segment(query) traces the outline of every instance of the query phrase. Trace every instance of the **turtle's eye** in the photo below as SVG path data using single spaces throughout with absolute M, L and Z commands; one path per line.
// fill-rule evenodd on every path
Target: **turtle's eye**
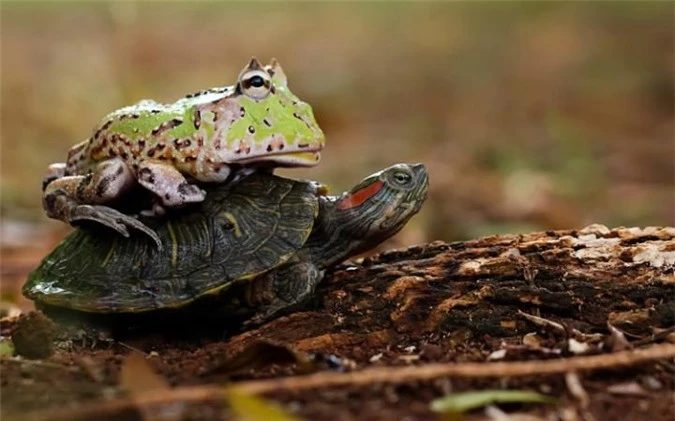
M 271 92 L 271 79 L 268 72 L 261 70 L 251 70 L 244 73 L 241 77 L 239 82 L 243 93 L 255 100 L 260 100 L 265 98 Z
M 409 173 L 401 171 L 396 171 L 393 175 L 394 180 L 399 184 L 399 185 L 404 186 L 411 182 L 412 178 L 412 177 Z

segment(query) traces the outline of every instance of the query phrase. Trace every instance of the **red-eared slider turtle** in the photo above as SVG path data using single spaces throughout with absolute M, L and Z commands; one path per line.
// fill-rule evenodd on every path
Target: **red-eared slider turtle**
M 245 304 L 258 312 L 253 321 L 257 323 L 303 302 L 311 295 L 327 268 L 375 246 L 399 231 L 420 208 L 427 195 L 428 175 L 424 164 L 397 164 L 366 178 L 350 191 L 338 196 L 324 196 L 318 183 L 283 178 L 267 173 L 254 173 L 233 184 L 212 186 L 203 202 L 196 208 L 169 215 L 153 227 L 166 247 L 160 252 L 146 236 L 122 237 L 84 229 L 72 233 L 51 252 L 30 275 L 22 293 L 43 308 L 63 308 L 90 313 L 144 313 L 156 310 L 183 307 L 201 297 L 220 295 L 234 284 L 242 287 Z

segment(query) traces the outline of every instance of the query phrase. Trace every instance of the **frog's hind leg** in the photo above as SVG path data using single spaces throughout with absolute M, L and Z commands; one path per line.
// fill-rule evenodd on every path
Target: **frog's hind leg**
M 151 237 L 161 249 L 161 242 L 155 232 L 144 224 L 136 219 L 107 206 L 101 205 L 118 197 L 133 187 L 135 180 L 126 164 L 121 159 L 113 159 L 99 164 L 94 172 L 86 175 L 66 176 L 59 176 L 60 166 L 56 165 L 50 169 L 45 180 L 46 185 L 43 190 L 43 207 L 49 217 L 72 224 L 82 221 L 92 221 L 100 223 L 113 229 L 125 237 L 130 236 L 127 227 L 136 229 Z
M 120 197 L 134 186 L 135 179 L 129 167 L 119 157 L 99 163 L 93 172 L 85 175 L 65 175 L 65 165 L 60 163 L 50 165 L 45 180 L 44 194 L 45 198 L 57 190 L 61 190 L 79 203 L 94 204 L 103 204 Z
M 268 304 L 261 307 L 259 312 L 243 324 L 248 327 L 260 324 L 280 315 L 294 310 L 307 302 L 311 297 L 317 286 L 323 278 L 324 272 L 315 265 L 309 262 L 294 262 L 285 265 L 273 272 L 245 285 L 245 294 L 249 296 L 245 300 L 252 304 L 259 300 L 268 300 Z
M 205 199 L 205 192 L 196 185 L 188 183 L 184 176 L 176 169 L 172 166 L 155 162 L 143 162 L 139 164 L 138 175 L 138 183 L 155 194 L 161 201 L 164 206 L 171 207 L 177 207 L 186 204 L 200 202 Z

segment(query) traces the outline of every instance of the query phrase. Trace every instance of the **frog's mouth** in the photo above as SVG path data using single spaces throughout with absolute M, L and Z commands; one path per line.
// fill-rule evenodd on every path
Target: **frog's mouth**
M 276 166 L 283 167 L 307 167 L 316 165 L 320 162 L 321 154 L 318 150 L 316 151 L 301 151 L 269 154 L 252 158 L 245 160 L 239 160 L 238 163 L 245 165 L 249 164 L 262 163 L 262 162 Z

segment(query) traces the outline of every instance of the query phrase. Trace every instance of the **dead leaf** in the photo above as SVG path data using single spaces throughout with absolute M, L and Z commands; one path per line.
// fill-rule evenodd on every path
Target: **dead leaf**
M 398 359 L 403 361 L 409 364 L 413 362 L 417 361 L 421 358 L 420 357 L 419 355 L 402 355 L 398 356 Z
M 341 370 L 349 366 L 349 362 L 331 355 L 317 354 L 313 354 L 296 350 L 285 344 L 278 342 L 264 339 L 253 342 L 237 354 L 221 363 L 216 371 L 230 375 L 249 370 L 259 369 L 274 364 L 297 364 L 301 373 L 306 373 L 315 372 L 327 368 Z
M 647 396 L 648 392 L 639 384 L 636 382 L 631 382 L 627 383 L 621 383 L 609 386 L 607 389 L 607 391 L 613 394 L 619 395 L 638 396 Z
M 615 352 L 621 351 L 632 348 L 632 346 L 625 336 L 624 332 L 620 330 L 608 322 L 607 325 L 611 335 L 607 340 L 607 344 L 610 346 L 612 351 Z
M 146 392 L 156 390 L 166 390 L 170 389 L 168 382 L 161 376 L 155 372 L 146 359 L 141 353 L 131 352 L 123 362 L 120 375 L 120 387 L 128 392 L 132 395 L 137 395 Z
M 162 390 L 169 390 L 170 386 L 166 380 L 154 371 L 144 355 L 138 352 L 131 352 L 122 363 L 119 386 L 125 390 L 134 398 L 138 397 L 147 392 Z M 156 405 L 152 406 L 138 405 L 138 409 L 144 421 L 176 421 L 182 419 L 183 412 L 185 407 L 184 404 L 173 404 L 162 407 Z
M 14 355 L 15 351 L 14 346 L 10 338 L 0 338 L 0 358 L 6 358 L 11 357 Z
M 523 344 L 534 349 L 542 348 L 541 347 L 541 342 L 540 338 L 537 334 L 536 332 L 531 332 L 523 336 L 522 341 Z
M 507 353 L 507 349 L 498 349 L 500 350 L 493 351 L 487 358 L 488 361 L 500 360 L 505 358 Z
M 227 359 L 217 366 L 217 371 L 226 374 L 233 374 L 244 371 L 257 369 L 265 367 L 271 364 L 290 364 L 298 362 L 302 363 L 309 359 L 306 353 L 294 350 L 286 345 L 278 342 L 267 340 L 258 340 L 253 342 L 232 357 Z
M 7 318 L 12 319 L 21 316 L 22 312 L 21 308 L 14 303 L 6 301 L 0 301 L 0 318 Z
M 457 393 L 433 400 L 430 405 L 431 410 L 435 412 L 460 414 L 475 409 L 495 403 L 555 403 L 555 398 L 534 392 L 529 391 L 511 390 L 486 390 L 481 391 Z
M 485 415 L 492 421 L 547 421 L 546 418 L 541 417 L 526 413 L 519 412 L 511 413 L 507 413 L 503 411 L 494 405 L 490 405 L 485 408 Z
M 76 361 L 84 371 L 86 373 L 87 373 L 92 380 L 98 383 L 102 383 L 105 379 L 105 377 L 102 371 L 102 367 L 97 364 L 90 356 L 84 355 L 76 359 Z
M 227 391 L 226 398 L 228 404 L 239 420 L 244 421 L 265 421 L 269 420 L 282 421 L 301 421 L 301 418 L 289 413 L 285 410 L 275 403 L 246 392 L 234 386 Z
M 590 398 L 588 394 L 583 386 L 579 377 L 576 372 L 569 372 L 565 374 L 565 380 L 567 388 L 571 395 L 576 398 L 579 402 L 582 408 L 587 408 L 590 402 Z
M 575 355 L 582 355 L 587 353 L 592 349 L 587 343 L 578 341 L 574 338 L 570 338 L 568 342 L 568 348 L 569 352 Z

